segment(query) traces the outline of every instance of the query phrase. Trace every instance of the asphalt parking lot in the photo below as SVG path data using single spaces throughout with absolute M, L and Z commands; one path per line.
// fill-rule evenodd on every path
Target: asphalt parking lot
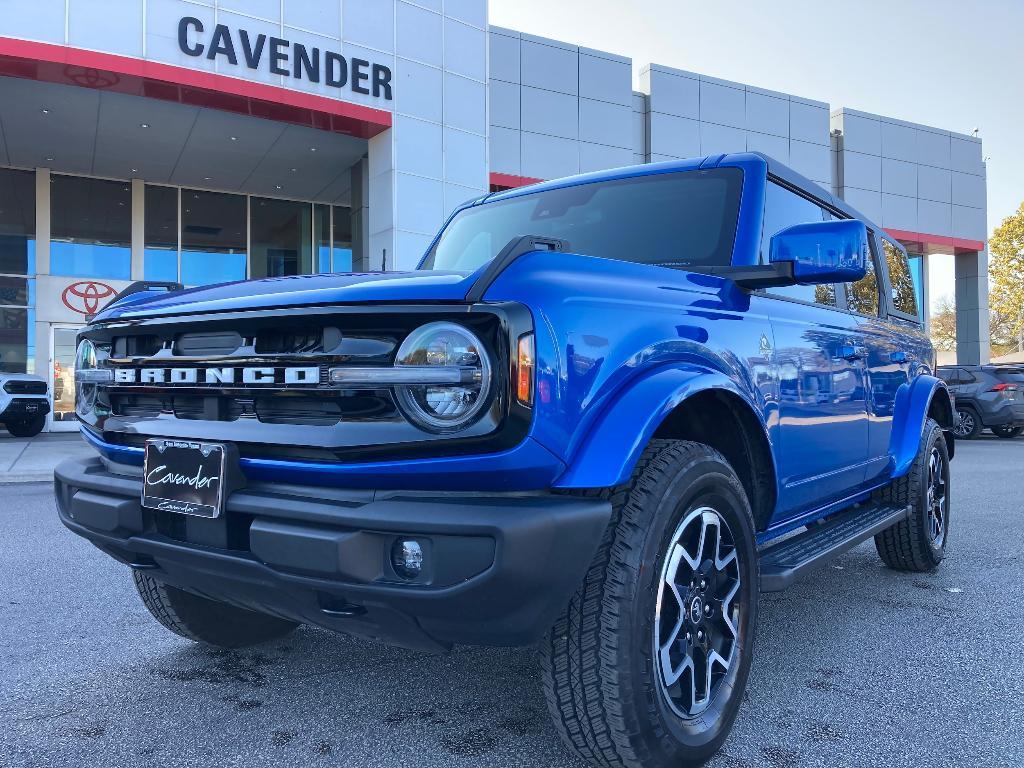
M 578 766 L 563 749 L 547 720 L 533 650 L 462 649 L 440 656 L 397 650 L 304 627 L 284 641 L 241 652 L 219 652 L 195 646 L 168 633 L 151 620 L 136 597 L 128 571 L 65 530 L 56 519 L 48 484 L 0 485 L 0 543 L 0 766 L 211 766 Z M 1024 516 L 1021 505 L 1024 441 L 985 440 L 959 444 L 954 469 L 953 529 L 948 559 L 935 575 L 898 574 L 883 569 L 870 541 L 785 594 L 764 596 L 751 683 L 737 726 L 714 766 L 1010 766 L 1024 761 L 1024 601 Z

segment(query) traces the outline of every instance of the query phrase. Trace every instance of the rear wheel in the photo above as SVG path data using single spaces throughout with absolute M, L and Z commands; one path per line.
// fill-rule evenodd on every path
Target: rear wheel
M 33 437 L 39 434 L 45 425 L 45 415 L 41 415 L 22 420 L 7 422 L 5 426 L 10 434 L 15 437 L 23 438 L 28 437 Z
M 140 571 L 133 571 L 136 588 L 144 604 L 154 618 L 167 629 L 187 639 L 223 648 L 236 648 L 258 644 L 285 636 L 298 627 L 297 623 L 260 613 L 239 608 L 217 601 L 204 598 L 162 583 Z
M 910 506 L 909 518 L 875 536 L 876 549 L 887 566 L 897 570 L 920 572 L 934 570 L 944 557 L 948 539 L 950 520 L 950 466 L 946 441 L 941 428 L 933 419 L 927 419 L 918 454 L 909 474 L 895 481 L 877 495 L 886 503 Z
M 998 437 L 1005 439 L 1009 439 L 1016 438 L 1024 432 L 1024 427 L 1019 426 L 1015 427 L 999 426 L 1001 427 L 992 427 L 992 432 Z
M 979 436 L 983 428 L 981 421 L 976 412 L 970 408 L 960 408 L 957 412 L 959 419 L 959 424 L 954 428 L 954 433 L 957 438 L 964 439 L 974 439 Z
M 758 603 L 758 575 L 753 521 L 747 497 L 731 467 L 717 451 L 699 443 L 657 440 L 645 452 L 629 485 L 612 491 L 613 518 L 587 576 L 541 647 L 547 705 L 564 743 L 596 767 L 642 766 L 652 768 L 699 764 L 710 758 L 726 739 L 738 712 L 749 672 Z

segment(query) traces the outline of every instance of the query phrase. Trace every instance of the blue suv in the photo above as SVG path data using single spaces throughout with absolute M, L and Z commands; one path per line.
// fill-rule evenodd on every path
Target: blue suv
M 929 572 L 942 561 L 949 535 L 954 408 L 919 320 L 914 284 L 904 248 L 842 201 L 764 155 L 736 154 L 607 171 L 489 195 L 455 211 L 414 272 L 287 277 L 178 291 L 178 286 L 134 284 L 81 333 L 76 372 L 78 417 L 96 458 L 64 462 L 55 474 L 62 523 L 132 569 L 140 596 L 157 621 L 185 638 L 229 648 L 278 638 L 305 623 L 414 648 L 540 643 L 545 694 L 556 726 L 567 746 L 596 766 L 658 766 L 701 763 L 722 744 L 737 715 L 751 663 L 760 592 L 776 590 L 870 537 L 889 568 Z

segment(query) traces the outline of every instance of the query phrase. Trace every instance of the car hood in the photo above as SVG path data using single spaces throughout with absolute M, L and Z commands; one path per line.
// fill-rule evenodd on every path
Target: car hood
M 463 301 L 475 276 L 465 272 L 437 271 L 422 271 L 339 274 L 318 274 L 235 282 L 169 293 L 141 292 L 130 295 L 101 311 L 93 322 L 142 319 L 161 316 L 296 307 L 362 303 L 436 301 Z

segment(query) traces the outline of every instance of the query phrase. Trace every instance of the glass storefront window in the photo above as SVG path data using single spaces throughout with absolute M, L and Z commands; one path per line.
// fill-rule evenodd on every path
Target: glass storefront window
M 178 281 L 178 188 L 148 185 L 145 188 L 145 208 L 144 279 L 162 281 Z
M 35 186 L 35 172 L 0 168 L 0 274 L 31 274 L 35 272 L 35 227 L 36 223 Z
M 0 307 L 0 370 L 7 373 L 28 373 L 29 350 L 27 342 L 29 331 L 29 312 L 28 308 Z
M 322 273 L 331 272 L 331 206 L 316 204 L 314 208 L 314 239 L 316 254 L 316 271 Z
M 56 275 L 129 280 L 131 276 L 131 184 L 83 177 L 52 175 L 51 180 L 51 225 L 50 272 Z
M 188 286 L 196 286 L 246 279 L 246 196 L 184 189 L 181 192 L 182 218 L 181 245 L 181 282 Z
M 312 273 L 312 205 L 307 203 L 252 197 L 250 201 L 250 276 L 254 278 L 287 276 Z
M 353 266 L 351 208 L 334 205 L 333 212 L 333 251 L 331 272 L 352 272 Z
M 924 256 L 919 254 L 909 254 L 908 262 L 911 272 L 914 285 L 917 313 L 919 320 L 924 321 L 924 293 L 923 272 Z

